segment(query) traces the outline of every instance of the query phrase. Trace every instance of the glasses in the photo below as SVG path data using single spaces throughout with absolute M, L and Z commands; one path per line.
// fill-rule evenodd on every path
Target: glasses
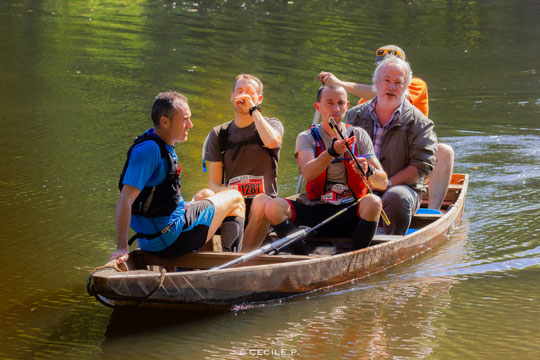
M 390 55 L 402 57 L 405 61 L 405 55 L 400 51 L 393 49 L 384 49 L 380 48 L 376 50 L 376 56 L 381 57 L 386 55 Z

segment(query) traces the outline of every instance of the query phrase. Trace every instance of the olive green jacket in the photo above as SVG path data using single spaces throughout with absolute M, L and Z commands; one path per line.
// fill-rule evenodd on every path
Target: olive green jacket
M 409 184 L 414 190 L 423 192 L 427 191 L 423 180 L 433 171 L 437 146 L 437 137 L 433 130 L 434 123 L 424 115 L 405 98 L 399 118 L 395 119 L 382 139 L 379 161 L 389 178 L 396 173 L 410 165 L 415 166 L 418 170 L 419 177 L 414 184 Z M 346 123 L 363 128 L 369 135 L 373 142 L 373 121 L 368 108 L 370 101 L 352 108 L 347 112 Z

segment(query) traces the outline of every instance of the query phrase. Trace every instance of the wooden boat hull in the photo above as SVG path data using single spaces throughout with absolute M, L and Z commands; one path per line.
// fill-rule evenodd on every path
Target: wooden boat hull
M 408 236 L 376 236 L 374 240 L 376 244 L 364 249 L 328 256 L 263 255 L 238 267 L 221 270 L 208 269 L 240 256 L 236 253 L 193 253 L 177 259 L 169 260 L 160 259 L 138 250 L 131 253 L 128 268 L 136 270 L 122 271 L 112 268 L 113 263 L 94 272 L 89 280 L 89 292 L 103 302 L 118 305 L 142 303 L 147 305 L 166 304 L 208 306 L 230 306 L 238 304 L 283 298 L 343 283 L 368 276 L 404 261 L 434 247 L 447 238 L 461 218 L 464 206 L 468 183 L 468 175 L 453 175 L 454 190 L 450 189 L 446 199 L 452 205 L 444 215 L 430 221 L 429 216 L 413 219 L 413 225 L 427 225 Z M 161 272 L 144 269 L 147 265 L 158 265 L 164 268 L 181 267 L 208 268 L 203 270 Z

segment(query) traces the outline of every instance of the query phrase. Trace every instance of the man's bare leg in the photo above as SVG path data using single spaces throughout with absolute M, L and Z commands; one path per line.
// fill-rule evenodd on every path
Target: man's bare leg
M 439 142 L 436 156 L 436 160 L 434 169 L 429 179 L 428 193 L 429 197 L 428 204 L 428 208 L 432 209 L 439 210 L 447 192 L 453 170 L 454 160 L 454 151 L 450 146 Z
M 265 194 L 259 194 L 254 198 L 250 208 L 248 224 L 245 229 L 244 238 L 241 249 L 242 252 L 248 252 L 257 249 L 267 235 L 270 223 L 267 219 L 265 212 L 265 206 L 272 198 Z
M 206 199 L 213 203 L 215 207 L 214 217 L 211 223 L 207 238 L 207 242 L 211 239 L 226 217 L 231 216 L 237 216 L 245 219 L 245 204 L 241 193 L 233 189 L 225 189 Z
M 358 213 L 361 219 L 372 222 L 378 222 L 380 215 L 382 207 L 382 202 L 380 198 L 375 195 L 369 194 L 362 197 L 358 205 Z
M 203 189 L 199 191 L 193 196 L 192 201 L 198 201 L 209 198 L 211 196 L 215 195 L 215 192 L 210 189 Z
M 272 200 L 266 205 L 265 210 L 266 216 L 272 225 L 276 225 L 281 223 L 289 219 L 292 215 L 292 211 L 290 205 L 288 201 L 282 198 L 277 198 Z

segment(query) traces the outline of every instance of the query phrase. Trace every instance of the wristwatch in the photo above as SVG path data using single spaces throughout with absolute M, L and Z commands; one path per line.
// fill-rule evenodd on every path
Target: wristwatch
M 249 110 L 249 115 L 252 116 L 252 113 L 256 110 L 261 111 L 261 109 L 259 105 L 256 105 L 252 107 Z
M 368 164 L 368 169 L 366 173 L 366 177 L 368 178 L 374 174 L 376 170 L 375 169 L 371 164 Z

